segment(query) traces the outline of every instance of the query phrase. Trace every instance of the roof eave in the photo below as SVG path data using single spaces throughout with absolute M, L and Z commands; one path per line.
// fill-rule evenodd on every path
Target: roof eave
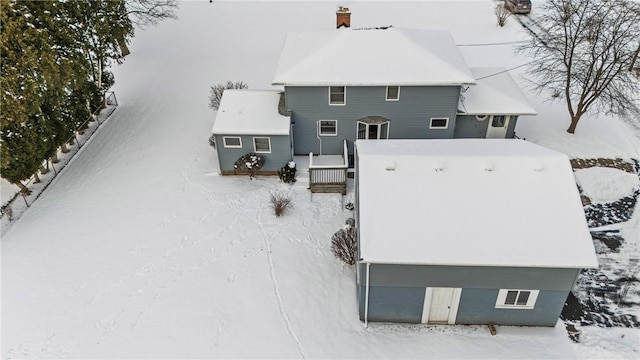
M 342 82 L 314 81 L 310 82 L 302 81 L 275 81 L 271 83 L 271 85 L 292 86 L 391 86 L 453 86 L 476 85 L 476 83 L 471 81 L 457 82 L 434 82 L 430 83 L 422 82 L 391 82 L 379 83 L 357 82 Z
M 597 261 L 593 262 L 582 262 L 574 264 L 556 264 L 550 263 L 546 264 L 538 263 L 539 264 L 522 263 L 518 264 L 514 263 L 509 264 L 507 263 L 500 264 L 496 263 L 456 263 L 452 262 L 448 263 L 444 262 L 439 263 L 437 262 L 418 262 L 420 261 L 413 262 L 409 261 L 405 262 L 386 260 L 378 260 L 372 259 L 370 260 L 362 258 L 357 262 L 365 264 L 396 265 L 434 266 L 440 266 L 473 267 L 510 267 L 533 268 L 552 268 L 575 269 L 590 269 L 599 268 Z

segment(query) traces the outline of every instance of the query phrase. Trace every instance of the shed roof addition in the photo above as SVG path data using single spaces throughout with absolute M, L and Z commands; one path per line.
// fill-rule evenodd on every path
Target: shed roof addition
M 373 140 L 357 141 L 357 169 L 360 254 L 362 262 L 381 263 L 471 266 L 559 267 L 564 268 L 597 267 L 597 260 L 570 164 L 566 155 L 545 148 L 522 140 L 506 139 L 459 139 L 435 140 Z
M 458 111 L 463 114 L 476 115 L 536 115 L 536 111 L 527 99 L 506 69 L 502 68 L 470 68 L 478 84 L 470 86 L 461 94 Z
M 380 85 L 450 85 L 475 84 L 475 80 L 449 32 L 436 30 L 414 30 L 389 27 L 382 29 L 347 29 L 313 32 L 289 33 L 285 40 L 273 81 L 274 85 L 320 86 L 335 85 L 367 86 Z
M 216 117 L 212 131 L 216 135 L 288 135 L 290 128 L 290 117 L 279 114 L 280 91 L 265 90 L 228 89 L 224 91 Z

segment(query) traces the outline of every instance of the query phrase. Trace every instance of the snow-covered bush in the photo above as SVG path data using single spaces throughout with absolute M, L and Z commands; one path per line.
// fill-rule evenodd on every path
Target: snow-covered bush
M 296 167 L 295 162 L 291 161 L 290 161 L 283 167 L 278 170 L 278 175 L 281 181 L 287 183 L 292 183 L 296 182 L 295 176 L 296 172 Z
M 332 238 L 331 248 L 335 256 L 337 257 L 345 263 L 349 265 L 354 265 L 356 261 L 357 247 L 355 221 L 352 217 L 345 221 L 345 226 L 334 234 Z
M 264 158 L 261 156 L 254 153 L 249 153 L 240 157 L 234 164 L 234 169 L 241 171 L 247 171 L 252 180 L 264 164 Z
M 215 110 L 219 109 L 221 98 L 222 100 L 223 92 L 227 89 L 247 89 L 248 85 L 242 81 L 236 81 L 235 83 L 231 81 L 227 81 L 226 83 L 222 84 L 222 83 L 212 86 L 211 89 L 209 98 L 210 102 L 209 103 L 209 107 Z
M 498 3 L 495 8 L 495 14 L 497 18 L 497 22 L 500 27 L 502 27 L 506 24 L 507 20 L 511 15 L 512 13 L 505 7 L 503 3 Z
M 214 150 L 216 146 L 215 141 L 215 135 L 213 134 L 209 137 L 208 141 L 210 146 L 214 148 Z
M 286 193 L 280 192 L 271 192 L 270 197 L 270 203 L 276 217 L 280 217 L 287 209 L 291 207 L 292 199 L 291 195 Z

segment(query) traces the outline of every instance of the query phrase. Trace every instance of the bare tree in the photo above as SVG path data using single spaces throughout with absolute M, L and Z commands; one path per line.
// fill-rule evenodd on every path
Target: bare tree
M 564 98 L 571 120 L 567 133 L 574 133 L 579 120 L 588 111 L 599 113 L 611 113 L 620 115 L 639 114 L 638 104 L 640 89 L 637 79 L 633 78 L 628 70 L 631 64 L 640 34 L 640 3 L 629 0 L 553 0 L 541 4 L 538 11 L 542 27 L 547 29 L 547 33 L 534 36 L 529 44 L 521 46 L 518 50 L 532 59 L 528 80 L 532 82 L 537 92 L 550 92 L 552 99 Z
M 125 0 L 126 10 L 126 15 L 131 21 L 135 25 L 140 28 L 144 28 L 157 25 L 161 21 L 169 19 L 177 19 L 176 12 L 178 8 L 177 0 Z M 118 41 L 123 58 L 124 57 L 131 54 L 124 37 L 121 37 Z
M 177 19 L 176 12 L 178 8 L 177 0 L 126 0 L 127 15 L 136 26 L 143 28 L 152 25 L 156 25 L 160 22 L 167 19 Z
M 226 81 L 228 82 L 224 83 L 217 84 L 211 87 L 209 99 L 209 107 L 215 110 L 219 109 L 220 104 L 223 94 L 226 89 L 248 89 L 248 85 L 242 81 L 236 81 L 235 83 L 231 81 Z

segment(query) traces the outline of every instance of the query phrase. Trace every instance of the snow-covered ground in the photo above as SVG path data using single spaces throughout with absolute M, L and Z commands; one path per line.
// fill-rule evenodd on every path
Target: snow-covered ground
M 207 107 L 209 86 L 228 80 L 244 80 L 252 89 L 269 89 L 285 34 L 289 31 L 326 30 L 333 28 L 338 4 L 352 8 L 352 27 L 385 26 L 450 29 L 459 44 L 513 43 L 527 35 L 513 19 L 503 28 L 496 27 L 492 0 L 461 2 L 255 2 L 217 1 L 211 4 L 207 0 L 181 3 L 178 21 L 167 21 L 154 28 L 138 32 L 125 64 L 116 68 L 116 91 L 120 106 L 90 142 L 2 238 L 2 358 L 572 358 L 637 358 L 640 350 L 638 329 L 584 327 L 580 345 L 571 343 L 561 323 L 554 328 L 499 327 L 496 337 L 480 326 L 431 326 L 372 324 L 367 328 L 358 320 L 354 270 L 341 264 L 330 252 L 330 237 L 350 215 L 339 195 L 309 195 L 304 171 L 294 186 L 282 184 L 274 177 L 219 177 L 215 153 L 207 142 L 215 114 Z M 547 104 L 531 96 L 540 116 L 523 118 L 516 129 L 519 136 L 578 157 L 609 157 L 638 158 L 640 142 L 634 130 L 614 119 L 586 118 L 572 137 L 563 133 L 569 122 L 561 105 Z M 469 65 L 515 67 L 527 61 L 512 54 L 513 44 L 460 47 Z M 293 210 L 276 219 L 267 201 L 272 191 L 288 192 L 293 198 Z M 638 211 L 626 230 L 630 234 L 638 231 Z

